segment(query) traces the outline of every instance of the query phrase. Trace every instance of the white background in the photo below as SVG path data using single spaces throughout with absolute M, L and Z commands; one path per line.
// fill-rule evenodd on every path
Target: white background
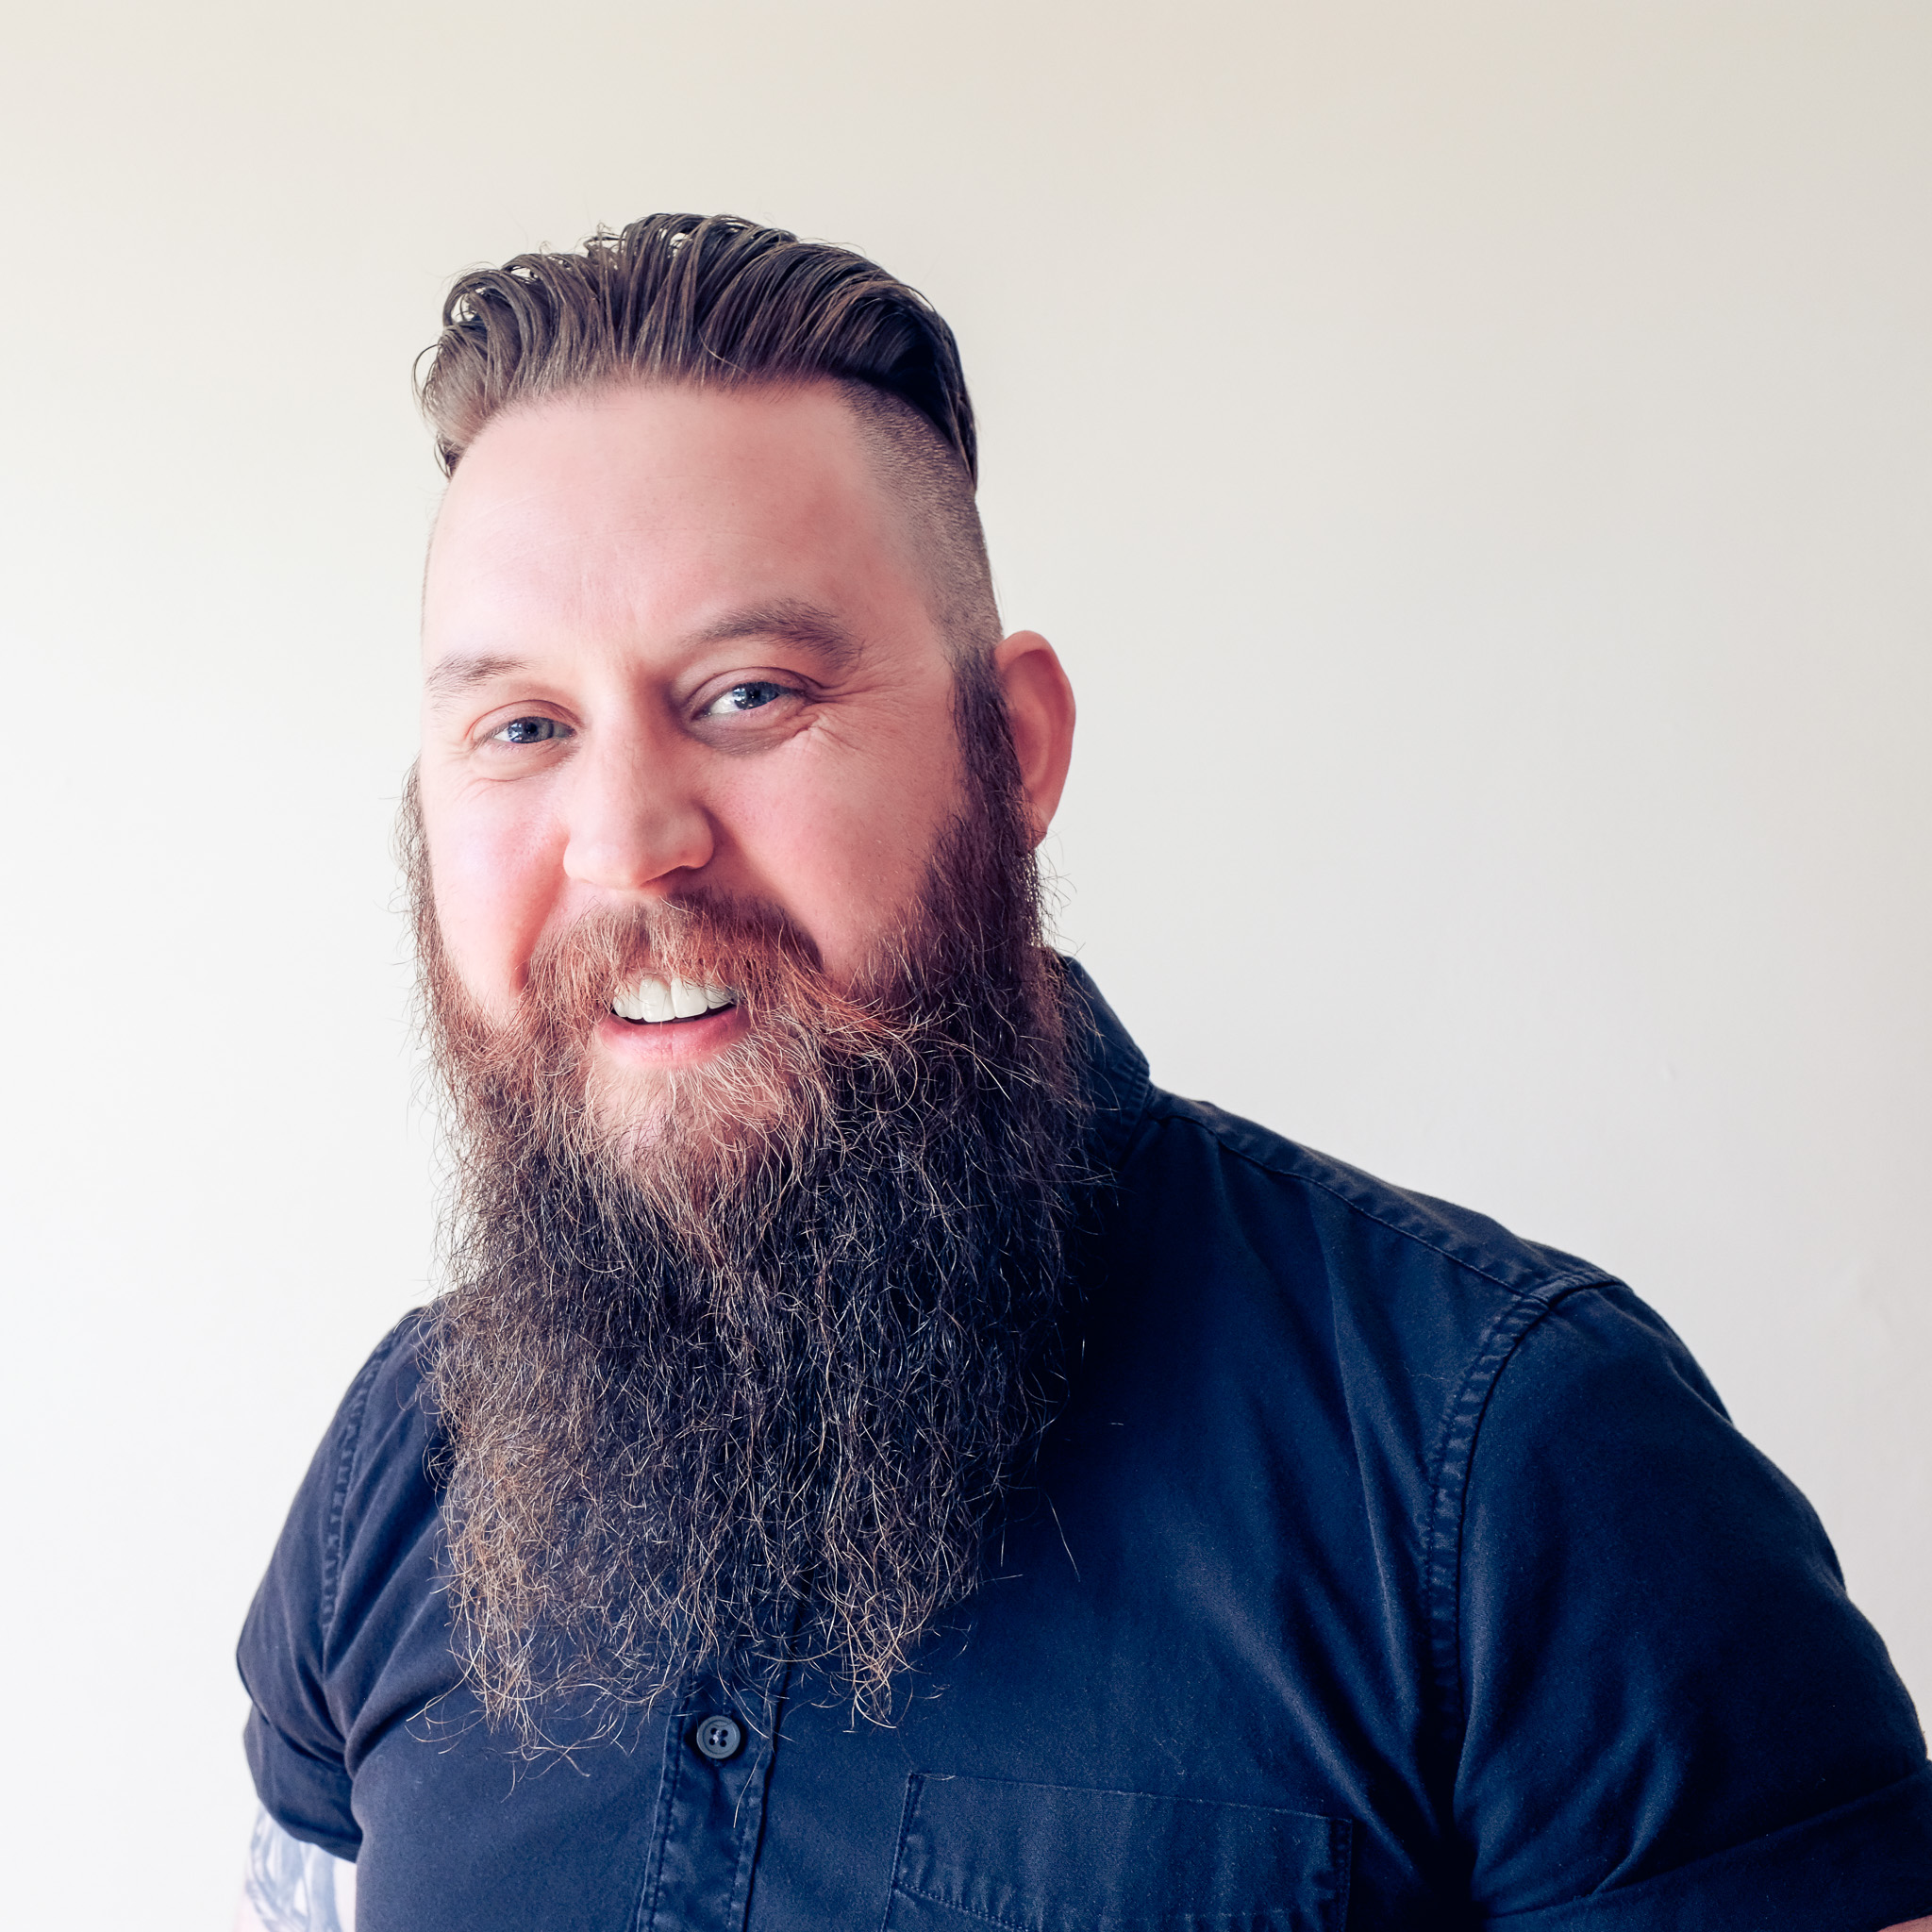
M 408 385 L 454 272 L 657 208 L 732 209 L 857 246 L 926 290 L 957 325 L 984 421 L 985 504 L 1007 615 L 1059 641 L 1084 706 L 1073 784 L 1052 855 L 1068 886 L 1063 929 L 1152 1055 L 1158 1077 L 1624 1272 L 1696 1348 L 1743 1424 L 1809 1491 L 1921 1704 L 1932 1703 L 1932 1332 L 1921 1228 L 1929 1153 L 1927 628 L 1932 615 L 1932 9 L 1913 0 L 1244 4 L 62 4 L 16 10 L 0 69 L 6 184 L 0 597 L 6 667 L 4 1540 L 8 1919 L 22 1925 L 224 1924 L 250 1812 L 230 1646 L 292 1488 L 345 1380 L 393 1315 L 426 1292 L 433 1170 L 406 1025 L 408 974 L 385 839 L 411 744 L 413 589 L 438 484 Z

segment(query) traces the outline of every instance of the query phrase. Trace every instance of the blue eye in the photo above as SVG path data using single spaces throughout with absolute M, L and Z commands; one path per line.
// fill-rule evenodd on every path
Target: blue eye
M 491 735 L 495 741 L 514 745 L 525 745 L 543 742 L 568 735 L 568 728 L 556 720 L 540 716 L 528 716 L 512 720 Z
M 733 686 L 707 707 L 705 715 L 718 717 L 743 714 L 762 708 L 782 697 L 791 694 L 788 688 L 770 681 L 758 680 Z

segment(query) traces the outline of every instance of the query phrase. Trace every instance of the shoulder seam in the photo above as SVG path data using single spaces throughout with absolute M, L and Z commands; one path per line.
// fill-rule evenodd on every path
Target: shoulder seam
M 1225 1154 L 1267 1174 L 1321 1191 L 1351 1212 L 1434 1254 L 1451 1265 L 1485 1280 L 1518 1301 L 1563 1294 L 1582 1287 L 1611 1284 L 1617 1276 L 1585 1263 L 1569 1270 L 1555 1271 L 1532 1288 L 1512 1283 L 1466 1256 L 1455 1253 L 1417 1231 L 1392 1222 L 1318 1175 L 1291 1167 L 1280 1165 L 1232 1143 L 1210 1124 L 1177 1112 L 1158 1110 L 1151 1104 L 1146 1114 L 1150 1125 L 1168 1119 L 1187 1123 L 1206 1133 Z
M 341 1439 L 325 1525 L 318 1624 L 325 1644 L 332 1633 L 341 1570 L 346 1502 L 363 1426 L 369 1396 L 376 1379 L 406 1330 L 417 1318 L 412 1314 L 397 1324 L 377 1346 L 361 1368 L 344 1398 L 341 1412 Z
M 1528 1334 L 1561 1304 L 1577 1293 L 1615 1285 L 1615 1277 L 1604 1274 L 1537 1291 L 1524 1291 L 1500 1311 L 1489 1326 L 1448 1408 L 1431 1476 L 1428 1518 L 1423 1526 L 1422 1576 L 1441 1746 L 1449 1764 L 1457 1757 L 1467 1718 L 1460 1652 L 1460 1557 L 1468 1483 L 1480 1425 L 1501 1372 Z

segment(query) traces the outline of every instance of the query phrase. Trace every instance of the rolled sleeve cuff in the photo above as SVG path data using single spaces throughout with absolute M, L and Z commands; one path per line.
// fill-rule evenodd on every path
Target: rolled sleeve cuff
M 1862 1800 L 1644 1881 L 1548 1907 L 1490 1916 L 1481 1923 L 1501 1932 L 1875 1932 L 1932 1912 L 1932 1765 Z
M 290 1836 L 315 1844 L 339 1858 L 355 1861 L 362 1837 L 351 1811 L 351 1782 L 343 1768 L 303 1750 L 253 1707 L 243 1732 L 247 1759 L 261 1807 Z

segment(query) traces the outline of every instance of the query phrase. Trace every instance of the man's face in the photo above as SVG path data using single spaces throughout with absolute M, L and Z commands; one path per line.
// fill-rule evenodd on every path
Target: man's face
M 512 1015 L 541 947 L 587 918 L 691 897 L 775 908 L 837 988 L 860 980 L 918 895 L 940 832 L 961 807 L 963 774 L 953 713 L 954 672 L 926 598 L 912 529 L 887 497 L 863 432 L 839 391 L 824 383 L 788 390 L 630 389 L 573 397 L 497 418 L 463 457 L 439 518 L 426 578 L 421 808 L 445 961 L 485 1016 L 501 1024 Z M 746 1009 L 736 1004 L 665 1024 L 605 1015 L 589 1044 L 595 1087 L 627 1114 L 673 1070 L 698 1068 L 742 1035 Z M 1051 744 L 1064 681 L 1041 641 L 1023 637 L 1000 648 L 1030 809 L 1042 826 L 1066 760 Z
M 1041 1421 L 1039 1366 L 1052 1339 L 1082 1113 L 1061 975 L 1042 946 L 1031 850 L 1056 804 L 1071 744 L 1072 696 L 1045 641 L 1023 633 L 958 675 L 929 610 L 918 523 L 886 497 L 870 441 L 838 390 L 670 391 L 584 396 L 495 421 L 464 455 L 438 525 L 427 585 L 420 843 L 407 816 L 430 1040 L 452 1101 L 454 1286 L 438 1305 L 430 1389 L 443 1428 L 451 1600 L 477 1686 L 492 1717 L 526 1712 L 533 1686 L 639 1696 L 692 1660 L 776 1641 L 837 1668 L 860 1700 L 880 1701 L 931 1617 L 972 1587 L 991 1503 Z M 732 996 L 686 1019 L 625 1018 L 641 974 Z

